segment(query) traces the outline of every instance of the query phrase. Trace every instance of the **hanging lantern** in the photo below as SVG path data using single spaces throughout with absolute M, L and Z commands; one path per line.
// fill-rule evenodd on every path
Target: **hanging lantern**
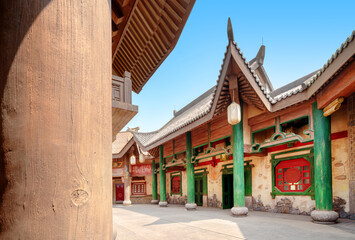
M 144 163 L 145 161 L 145 157 L 143 153 L 140 153 L 139 156 L 139 163 Z
M 240 105 L 235 102 L 232 102 L 228 107 L 227 109 L 228 121 L 229 124 L 234 125 L 240 122 L 241 120 L 241 110 Z
M 131 165 L 135 165 L 136 163 L 136 157 L 133 155 L 131 155 L 130 159 L 130 163 Z

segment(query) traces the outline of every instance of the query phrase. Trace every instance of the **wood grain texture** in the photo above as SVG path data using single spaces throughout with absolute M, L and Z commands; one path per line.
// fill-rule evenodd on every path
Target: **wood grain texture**
M 55 0 L 23 1 L 1 1 L 0 20 L 2 27 L 0 46 L 1 53 L 1 116 L 0 120 L 1 132 L 1 169 L 2 184 L 1 194 L 2 200 L 0 212 L 1 228 L 0 239 L 112 239 L 112 201 L 111 142 L 111 32 L 110 1 L 104 0 L 63 1 Z

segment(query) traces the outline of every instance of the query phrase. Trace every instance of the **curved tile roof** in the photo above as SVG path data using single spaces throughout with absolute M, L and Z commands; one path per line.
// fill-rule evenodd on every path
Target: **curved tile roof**
M 112 144 L 112 154 L 117 154 L 121 152 L 121 151 L 132 138 L 133 136 L 133 134 L 129 132 L 119 132 L 116 136 L 116 138 L 114 142 Z
M 147 133 L 133 132 L 135 138 L 145 147 L 146 147 L 173 133 L 199 119 L 208 114 L 211 110 L 216 93 L 217 87 L 220 81 L 224 81 L 221 76 L 230 44 L 228 44 L 220 71 L 216 86 L 213 87 L 196 99 L 174 114 L 174 117 L 160 129 L 156 131 Z M 336 51 L 327 62 L 320 70 L 311 73 L 274 91 L 268 92 L 259 78 L 252 68 L 252 64 L 249 64 L 236 42 L 232 41 L 232 45 L 237 50 L 244 62 L 246 67 L 248 68 L 253 78 L 268 101 L 272 104 L 274 104 L 280 101 L 305 90 L 311 86 L 317 79 L 329 66 L 349 44 L 355 37 L 355 31 L 353 31 L 351 35 L 346 40 Z
M 307 75 L 301 79 L 305 79 L 301 83 L 300 81 L 298 86 L 294 86 L 294 83 L 300 80 L 300 79 L 299 79 L 283 87 L 285 87 L 289 85 L 294 87 L 288 89 L 284 89 L 283 93 L 279 93 L 277 96 L 275 93 L 271 101 L 272 105 L 273 104 L 289 97 L 305 90 L 311 86 L 322 74 L 339 55 L 354 39 L 355 37 L 355 30 L 354 30 L 351 35 L 347 38 L 335 52 L 328 60 L 323 66 L 321 69 L 312 73 Z
M 213 87 L 199 97 L 176 113 L 174 117 L 160 129 L 156 131 L 147 133 L 132 132 L 137 140 L 144 146 L 148 146 L 162 138 L 178 130 L 199 119 L 207 114 L 211 109 L 214 93 L 216 88 Z

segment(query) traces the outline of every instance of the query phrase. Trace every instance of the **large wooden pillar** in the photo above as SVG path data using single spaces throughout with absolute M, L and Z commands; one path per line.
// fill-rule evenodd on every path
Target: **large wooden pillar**
M 233 192 L 234 206 L 231 210 L 233 215 L 239 216 L 248 214 L 248 210 L 245 206 L 245 198 L 244 175 L 244 151 L 243 128 L 243 107 L 241 101 L 240 105 L 241 109 L 241 119 L 239 123 L 233 126 L 233 166 Z
M 131 177 L 129 172 L 129 168 L 130 164 L 129 163 L 129 159 L 126 154 L 124 161 L 124 198 L 123 205 L 126 206 L 130 205 L 132 204 L 130 199 L 131 193 Z
M 0 239 L 112 239 L 112 206 L 111 103 L 111 13 L 110 1 L 106 0 L 93 1 L 89 0 L 45 0 L 31 1 L 13 0 L 9 1 L 1 0 L 0 5 L 0 23 L 1 28 L 0 41 L 0 101 L 1 105 L 0 128 Z
M 198 207 L 197 206 L 195 202 L 195 188 L 194 169 L 194 164 L 190 161 L 192 161 L 192 146 L 191 133 L 190 131 L 186 133 L 186 163 L 187 183 L 187 202 L 185 206 L 187 210 L 194 210 Z
M 350 212 L 349 210 L 350 218 L 350 219 L 355 220 L 355 93 L 352 94 L 352 95 L 347 98 L 348 112 L 348 148 L 349 154 L 348 152 L 350 178 L 349 181 L 349 204 Z
M 157 196 L 157 174 L 155 173 L 156 167 L 155 160 L 152 160 L 152 199 L 151 203 L 153 204 L 157 204 L 159 202 Z
M 313 220 L 319 222 L 333 222 L 338 218 L 338 214 L 332 210 L 332 184 L 331 151 L 331 131 L 330 117 L 324 117 L 323 110 L 317 108 L 317 102 L 314 102 L 312 108 L 313 119 L 314 139 L 314 159 L 315 165 L 314 169 L 315 189 L 315 196 L 316 210 L 311 213 Z
M 159 206 L 164 207 L 168 206 L 167 205 L 166 196 L 166 173 L 164 160 L 163 153 L 163 145 L 160 145 L 159 148 L 159 163 L 160 171 L 159 169 L 160 177 L 160 199 Z

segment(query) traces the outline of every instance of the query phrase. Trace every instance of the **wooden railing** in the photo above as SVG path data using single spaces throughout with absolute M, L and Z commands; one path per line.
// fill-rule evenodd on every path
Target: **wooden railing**
M 124 77 L 120 77 L 113 75 L 112 76 L 112 100 L 115 101 L 121 102 L 123 103 L 132 104 L 132 88 L 131 75 L 128 71 L 124 72 Z

